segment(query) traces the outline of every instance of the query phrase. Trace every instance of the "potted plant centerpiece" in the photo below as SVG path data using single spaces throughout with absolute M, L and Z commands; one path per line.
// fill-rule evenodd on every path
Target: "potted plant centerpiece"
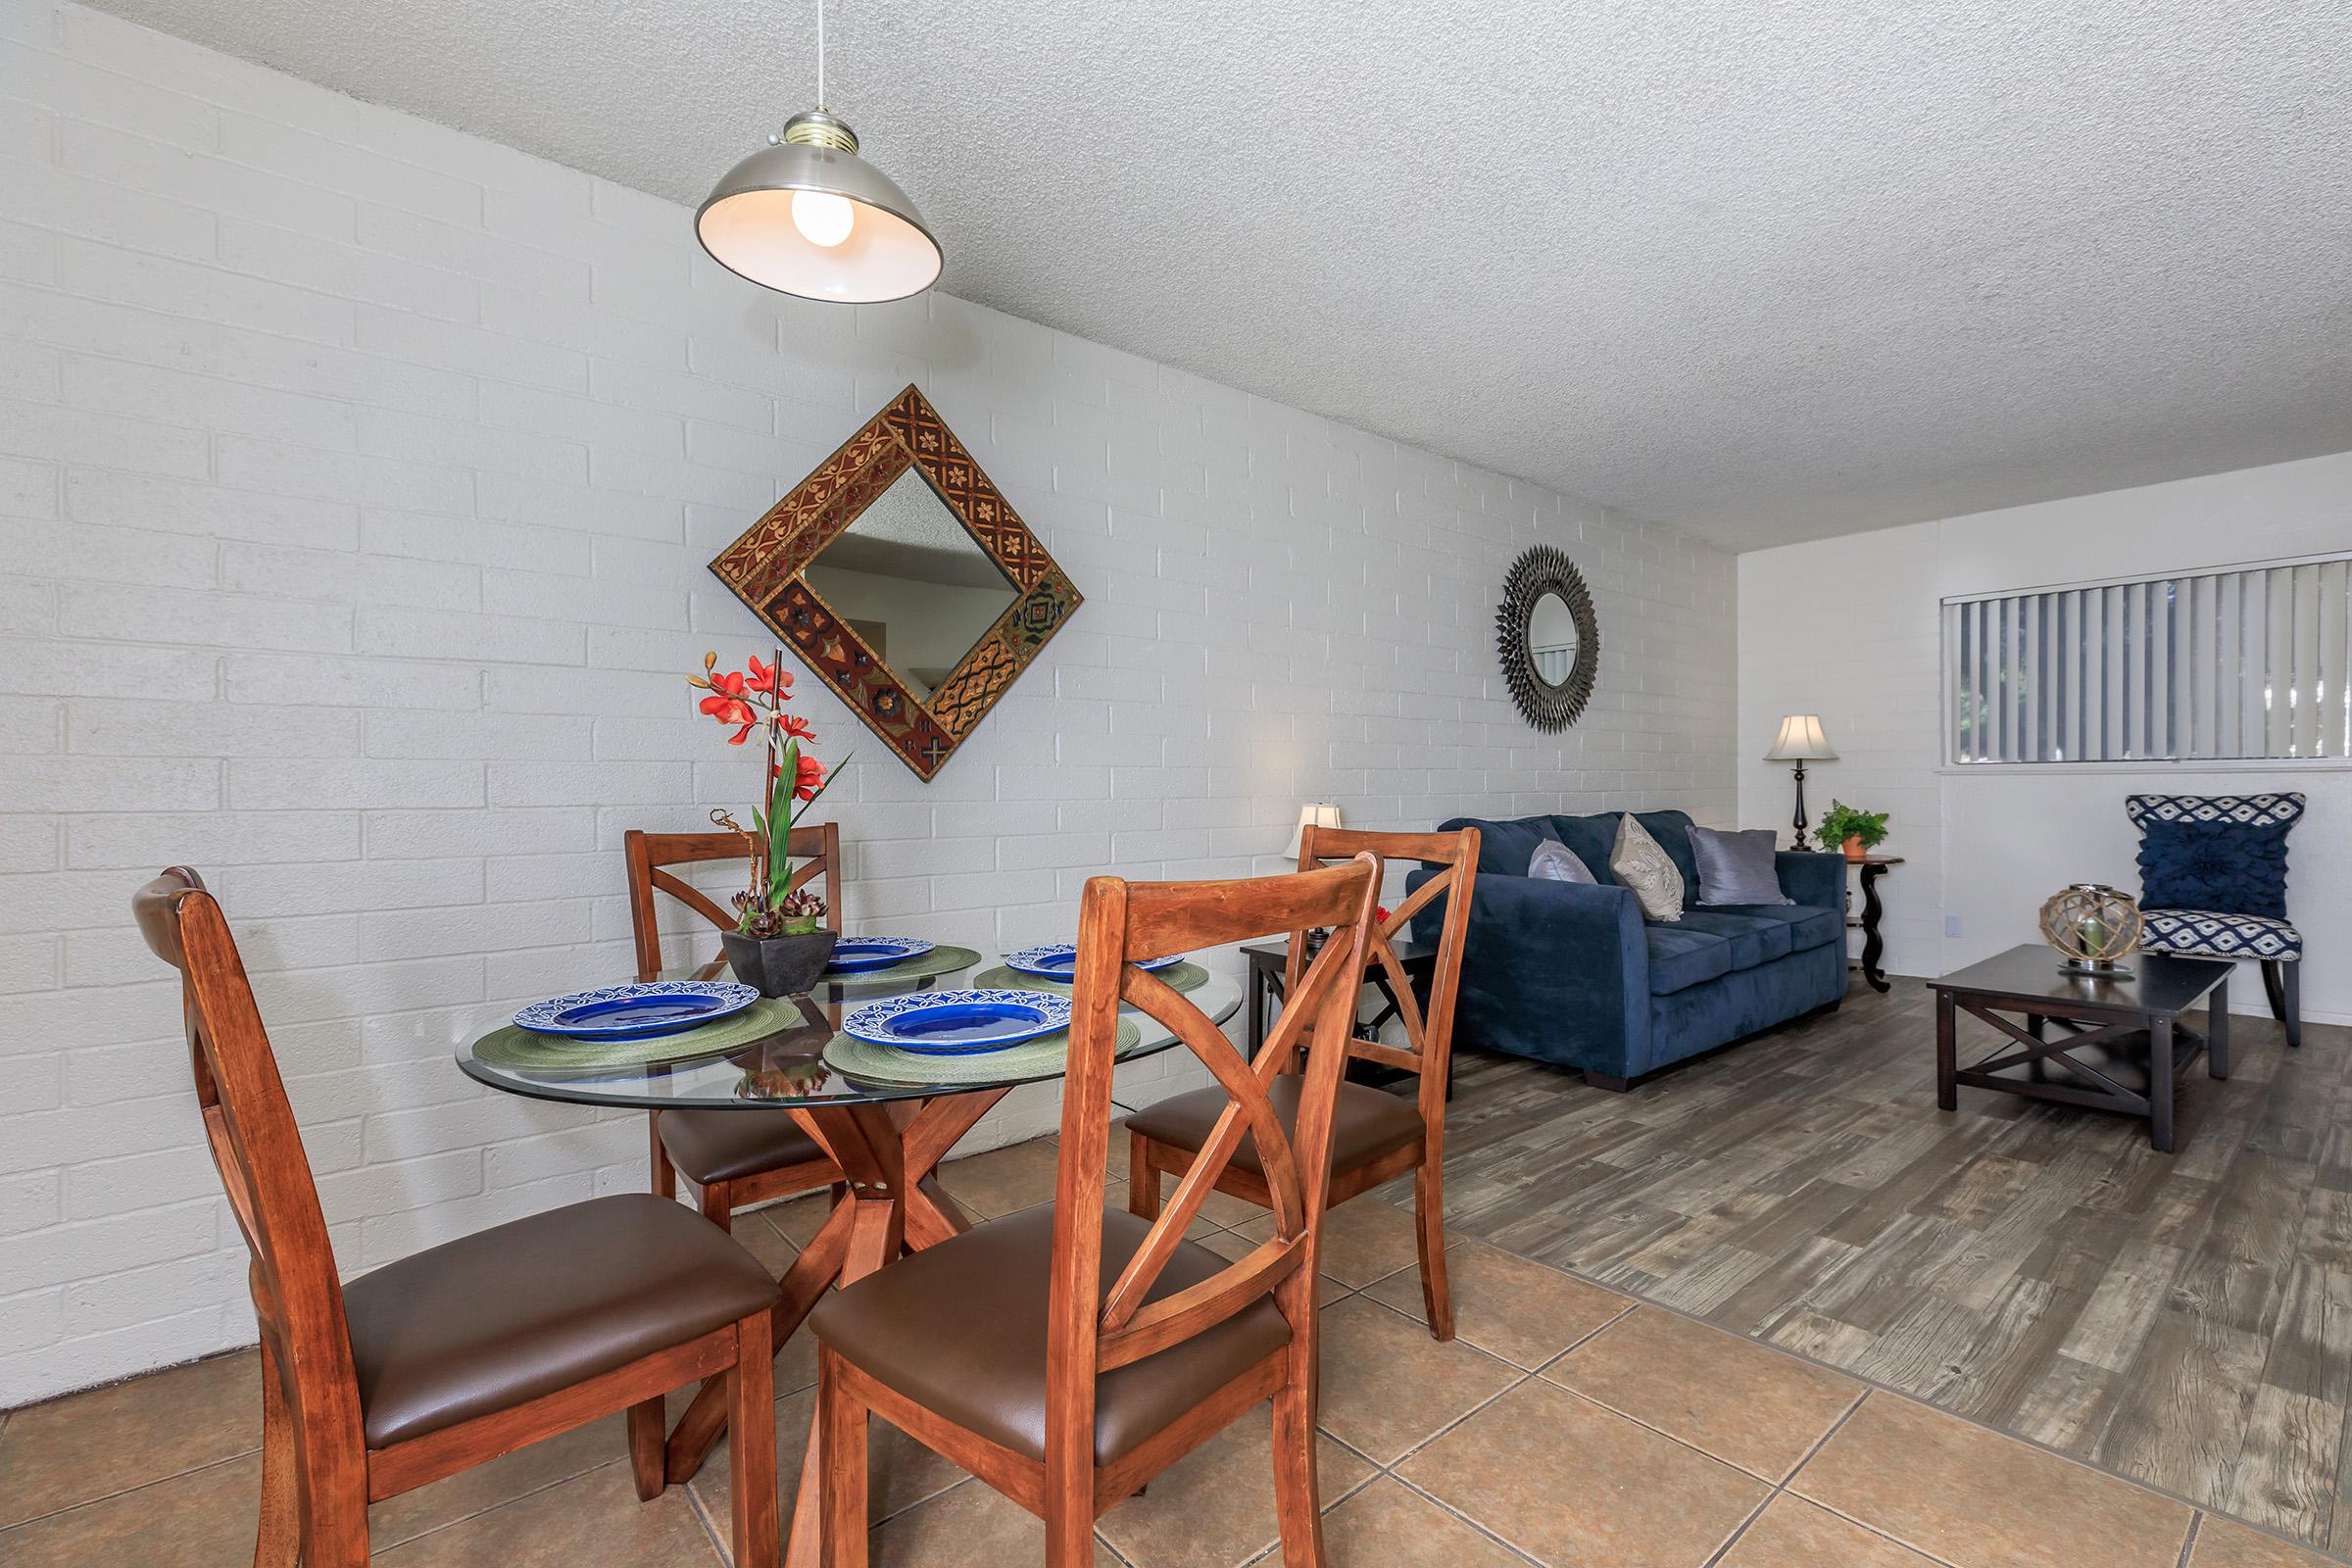
M 1848 861 L 1858 862 L 1887 837 L 1888 812 L 1873 812 L 1846 806 L 1833 799 L 1832 807 L 1822 815 L 1819 831 L 1823 845 L 1839 844 Z
M 731 730 L 727 744 L 743 747 L 756 729 L 763 732 L 766 758 L 764 808 L 754 808 L 754 828 L 746 830 L 722 809 L 711 812 L 713 823 L 744 836 L 749 866 L 748 887 L 731 901 L 739 918 L 735 929 L 721 932 L 722 947 L 736 976 L 769 998 L 808 992 L 828 964 L 839 934 L 821 925 L 826 904 L 812 892 L 794 888 L 789 847 L 792 826 L 829 784 L 825 767 L 801 749 L 814 734 L 808 722 L 785 711 L 794 676 L 781 668 L 782 650 L 771 666 L 752 657 L 745 671 L 718 672 L 716 653 L 707 654 L 702 674 L 688 676 L 690 686 L 705 691 L 698 710 Z

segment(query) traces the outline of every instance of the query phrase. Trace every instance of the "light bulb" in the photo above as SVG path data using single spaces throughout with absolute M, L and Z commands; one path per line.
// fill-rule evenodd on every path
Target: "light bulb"
M 849 237 L 855 222 L 855 205 L 847 198 L 827 192 L 800 190 L 793 194 L 790 211 L 795 227 L 809 243 L 826 248 L 838 246 Z

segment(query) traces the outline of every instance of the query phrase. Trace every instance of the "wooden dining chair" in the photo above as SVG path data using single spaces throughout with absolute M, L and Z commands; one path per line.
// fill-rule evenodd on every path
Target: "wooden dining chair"
M 722 1229 L 730 1229 L 733 1210 L 841 1183 L 841 1171 L 818 1144 L 790 1117 L 711 1109 L 656 1109 L 648 1112 L 653 1193 L 674 1198 L 679 1174 L 695 1188 L 702 1212 Z M 657 890 L 683 904 L 720 930 L 734 929 L 735 916 L 669 868 L 716 860 L 746 861 L 750 851 L 737 833 L 653 834 L 630 829 L 623 842 L 640 982 L 657 979 L 664 967 Z M 788 848 L 797 862 L 789 887 L 796 891 L 823 877 L 827 927 L 841 932 L 841 846 L 836 823 L 791 830 Z M 723 954 L 698 968 L 696 978 L 712 979 L 727 967 Z
M 1407 1037 L 1402 1048 L 1350 1034 L 1350 1056 L 1418 1076 L 1411 1101 L 1368 1085 L 1343 1080 L 1335 1103 L 1330 1203 L 1335 1205 L 1410 1170 L 1415 1176 L 1417 1256 L 1428 1326 L 1438 1342 L 1453 1338 L 1453 1313 L 1445 1253 L 1443 1153 L 1453 1019 L 1480 844 L 1477 828 L 1420 835 L 1307 827 L 1301 831 L 1299 868 L 1368 853 L 1387 859 L 1415 860 L 1444 867 L 1376 926 L 1367 944 L 1367 960 L 1385 980 Z M 1202 1149 L 1222 1110 L 1219 1092 L 1203 1090 L 1160 1101 L 1129 1117 L 1131 1212 L 1148 1219 L 1159 1212 L 1161 1172 L 1183 1171 Z M 1393 945 L 1415 915 L 1440 896 L 1446 900 L 1425 1014 Z M 1272 1196 L 1254 1145 L 1246 1139 L 1219 1179 L 1218 1190 L 1267 1207 Z M 1300 1091 L 1296 1078 L 1285 1077 L 1271 1086 L 1275 1107 L 1287 1127 L 1295 1123 Z M 1287 983 L 1296 983 L 1301 958 L 1294 944 Z
M 818 1455 L 825 1568 L 859 1568 L 866 1560 L 868 1415 L 876 1414 L 1046 1520 L 1048 1568 L 1092 1565 L 1094 1519 L 1254 1405 L 1272 1399 L 1275 1479 L 1285 1564 L 1304 1568 L 1324 1562 L 1315 1466 L 1316 1260 L 1336 1094 L 1379 873 L 1368 855 L 1342 867 L 1253 880 L 1152 884 L 1096 876 L 1084 888 L 1054 1202 L 981 1225 L 892 1264 L 821 1301 L 809 1319 L 819 1343 Z M 1161 1215 L 1151 1222 L 1103 1205 L 1116 1032 L 1122 1001 L 1161 1023 L 1219 1080 L 1229 1103 Z M 1323 925 L 1337 929 L 1298 985 L 1256 1061 L 1250 1061 L 1188 999 L 1135 964 L 1167 955 Z M 1275 1233 L 1240 1259 L 1230 1261 L 1183 1237 L 1246 1131 L 1263 1150 Z M 1304 1043 L 1308 1057 L 1295 1129 L 1281 1124 L 1266 1086 Z
M 173 866 L 134 895 L 134 915 L 148 947 L 182 975 L 184 1024 L 206 1138 L 251 1257 L 249 1284 L 259 1323 L 264 1409 L 258 1568 L 364 1568 L 369 1558 L 368 1505 L 622 1410 L 637 1494 L 648 1500 L 663 1490 L 663 1396 L 685 1385 L 713 1378 L 729 1385 L 735 1439 L 731 1472 L 733 1547 L 739 1565 L 777 1560 L 770 1313 L 779 1292 L 757 1257 L 675 1203 L 644 1195 L 616 1195 L 552 1210 L 445 1243 L 342 1284 L 293 1112 L 232 935 L 196 872 Z

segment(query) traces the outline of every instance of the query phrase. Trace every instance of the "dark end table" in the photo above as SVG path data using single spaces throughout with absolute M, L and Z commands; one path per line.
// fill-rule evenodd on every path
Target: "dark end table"
M 1847 862 L 1857 869 L 1863 900 L 1863 912 L 1858 918 L 1848 913 L 1844 923 L 1848 929 L 1860 929 L 1864 935 L 1864 944 L 1859 965 L 1867 984 L 1880 993 L 1889 992 L 1890 984 L 1881 965 L 1885 946 L 1880 929 L 1884 907 L 1876 884 L 1891 868 L 1905 862 L 1903 857 L 1867 854 L 1860 859 Z
M 1242 949 L 1250 963 L 1250 980 L 1245 1001 L 1249 1053 L 1253 1057 L 1266 1039 L 1277 1004 L 1283 997 L 1289 943 L 1269 941 L 1245 945 Z M 1437 945 L 1402 939 L 1392 945 L 1420 1001 L 1425 1003 L 1438 956 Z M 1380 1028 L 1399 1012 L 1398 1003 L 1385 969 L 1375 964 L 1365 978 L 1382 994 L 1383 1005 L 1370 1019 L 1359 1019 L 1355 1032 L 1359 1038 L 1376 1038 Z M 1348 1061 L 1348 1076 L 1354 1081 L 1381 1086 L 1410 1074 L 1358 1059 Z M 1449 1077 L 1446 1097 L 1451 1098 L 1453 1082 Z
M 2096 979 L 2063 973 L 2058 953 L 2044 945 L 2025 945 L 1928 983 L 1936 995 L 1936 1091 L 1939 1110 L 1955 1110 L 1959 1085 L 2145 1117 L 2156 1152 L 2175 1150 L 2175 1077 L 2202 1052 L 2213 1079 L 2228 1078 L 2230 963 L 2139 953 L 2124 960 L 2130 979 Z M 1956 1061 L 1956 1021 L 1961 1010 L 1990 1025 L 2007 1037 L 1990 1054 L 1965 1068 Z M 2181 1012 L 2210 995 L 2208 1028 L 2203 1034 L 2180 1026 Z M 2082 1057 L 2093 1050 L 2106 1058 L 2096 1066 Z M 2068 1077 L 2052 1082 L 2053 1065 Z

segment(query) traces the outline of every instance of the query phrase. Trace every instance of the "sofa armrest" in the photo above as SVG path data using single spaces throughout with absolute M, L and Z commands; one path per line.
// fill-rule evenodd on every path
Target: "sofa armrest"
M 1842 915 L 1845 906 L 1847 861 L 1842 853 L 1799 852 L 1776 852 L 1776 870 L 1783 893 L 1802 906 L 1828 909 Z

